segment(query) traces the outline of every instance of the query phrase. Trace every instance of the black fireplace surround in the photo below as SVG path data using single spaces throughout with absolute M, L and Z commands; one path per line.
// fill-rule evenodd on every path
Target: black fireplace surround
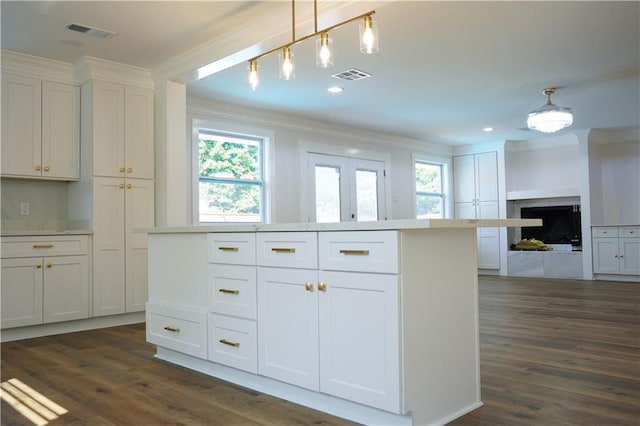
M 579 205 L 565 205 L 561 206 L 527 207 L 521 207 L 521 218 L 538 218 L 542 219 L 543 225 L 539 227 L 521 227 L 522 239 L 529 239 L 533 238 L 542 241 L 546 244 L 570 244 L 573 246 L 581 246 L 581 213 Z

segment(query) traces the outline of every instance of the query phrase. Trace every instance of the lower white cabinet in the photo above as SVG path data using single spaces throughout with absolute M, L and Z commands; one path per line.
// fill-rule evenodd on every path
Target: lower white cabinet
M 640 275 L 640 226 L 599 226 L 592 229 L 593 267 L 595 274 L 609 274 Z
M 1 291 L 2 305 L 1 318 L 3 328 L 18 327 L 89 318 L 89 279 L 88 236 L 78 237 L 50 237 L 45 239 L 30 237 L 8 237 L 3 239 Z

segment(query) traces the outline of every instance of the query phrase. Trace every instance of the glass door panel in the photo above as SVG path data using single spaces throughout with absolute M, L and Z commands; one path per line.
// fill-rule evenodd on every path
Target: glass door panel
M 340 222 L 340 213 L 341 209 L 340 194 L 340 178 L 341 172 L 339 167 L 315 165 L 315 210 L 316 222 L 322 223 L 331 222 Z
M 378 207 L 377 172 L 365 170 L 356 170 L 356 221 L 374 221 L 378 220 Z

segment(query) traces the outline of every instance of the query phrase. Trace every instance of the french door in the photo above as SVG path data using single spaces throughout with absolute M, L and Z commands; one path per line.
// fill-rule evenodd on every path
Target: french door
M 385 177 L 384 162 L 324 154 L 308 153 L 309 190 L 310 198 L 309 222 L 373 221 L 386 219 L 385 196 Z

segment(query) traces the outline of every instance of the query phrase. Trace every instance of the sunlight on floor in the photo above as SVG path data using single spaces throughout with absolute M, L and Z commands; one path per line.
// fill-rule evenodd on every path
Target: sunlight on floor
M 15 378 L 13 378 L 0 384 L 0 398 L 5 401 L 20 413 L 36 425 L 45 425 L 49 422 L 68 412 L 65 408 L 58 405 L 19 380 Z

